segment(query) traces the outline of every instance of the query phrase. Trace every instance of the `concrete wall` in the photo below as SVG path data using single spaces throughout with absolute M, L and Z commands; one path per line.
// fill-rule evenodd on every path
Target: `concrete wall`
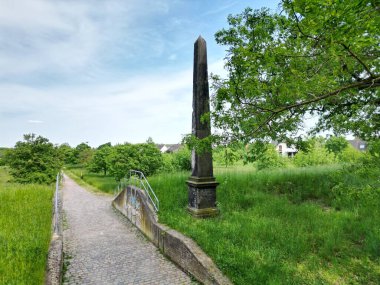
M 133 186 L 129 186 L 120 192 L 113 202 L 113 206 L 126 216 L 137 227 L 168 257 L 185 271 L 204 284 L 233 284 L 220 271 L 213 262 L 194 241 L 180 233 L 168 227 L 157 222 L 157 217 L 152 208 L 144 191 Z

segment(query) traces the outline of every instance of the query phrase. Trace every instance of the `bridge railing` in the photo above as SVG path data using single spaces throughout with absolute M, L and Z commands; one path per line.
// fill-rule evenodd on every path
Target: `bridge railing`
M 59 199 L 60 182 L 62 181 L 63 177 L 63 176 L 62 172 L 59 172 L 56 177 L 55 191 L 54 198 L 54 233 L 59 234 L 61 233 L 61 231 L 59 219 L 60 219 L 59 214 L 60 216 L 59 203 L 60 203 Z
M 147 196 L 155 211 L 158 212 L 159 210 L 159 200 L 149 183 L 145 176 L 143 172 L 136 170 L 130 170 L 128 177 L 122 179 L 115 190 L 116 191 L 115 196 L 126 187 L 129 185 L 133 185 L 139 187 L 143 189 L 147 195 Z

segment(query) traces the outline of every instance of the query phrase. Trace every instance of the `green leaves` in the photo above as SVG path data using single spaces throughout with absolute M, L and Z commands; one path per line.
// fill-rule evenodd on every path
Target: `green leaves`
M 240 14 L 228 18 L 229 28 L 217 32 L 215 36 L 218 43 L 227 46 L 226 65 L 229 77 L 224 79 L 214 75 L 212 85 L 213 92 L 212 101 L 214 109 L 212 115 L 216 127 L 225 130 L 246 141 L 253 139 L 280 139 L 293 136 L 304 125 L 305 115 L 312 114 L 321 118 L 314 130 L 334 129 L 337 133 L 351 132 L 366 139 L 378 137 L 380 133 L 379 105 L 380 101 L 378 88 L 380 84 L 379 35 L 380 18 L 375 1 L 299 0 L 283 0 L 281 14 L 271 14 L 268 9 L 254 10 L 248 8 Z
M 48 139 L 41 136 L 37 136 L 34 134 L 28 134 L 24 136 L 24 141 L 17 142 L 14 148 L 8 150 L 5 156 L 5 162 L 10 166 L 10 173 L 16 182 L 23 183 L 32 183 L 49 184 L 54 182 L 57 174 L 63 164 L 58 150 Z

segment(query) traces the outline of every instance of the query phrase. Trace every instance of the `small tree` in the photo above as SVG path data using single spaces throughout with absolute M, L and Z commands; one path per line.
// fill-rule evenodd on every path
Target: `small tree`
M 111 155 L 112 147 L 109 145 L 103 145 L 98 147 L 98 148 L 95 152 L 89 165 L 89 170 L 95 172 L 103 172 L 105 176 L 106 175 L 110 165 L 109 159 L 110 153 Z
M 16 182 L 25 183 L 39 183 L 48 184 L 54 182 L 57 173 L 60 169 L 62 165 L 58 149 L 46 138 L 32 134 L 26 134 L 24 137 L 24 141 L 17 142 L 14 148 L 7 151 L 5 159 L 10 168 L 10 173 Z
M 332 136 L 326 141 L 325 146 L 325 147 L 328 151 L 328 152 L 332 153 L 336 156 L 338 156 L 344 149 L 348 147 L 348 143 L 346 139 L 344 137 L 338 136 L 340 137 Z

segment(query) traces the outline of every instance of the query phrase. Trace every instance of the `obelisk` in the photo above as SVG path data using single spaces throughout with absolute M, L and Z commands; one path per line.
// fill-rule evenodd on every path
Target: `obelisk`
M 208 151 L 198 152 L 192 149 L 192 174 L 187 181 L 188 189 L 188 211 L 195 217 L 209 217 L 217 215 L 219 211 L 216 206 L 216 188 L 218 184 L 213 175 L 213 169 L 211 148 L 211 144 Z M 207 56 L 206 42 L 200 35 L 194 44 L 194 58 L 193 81 L 193 102 L 192 125 L 192 133 L 196 138 L 201 139 L 208 137 L 211 133 L 210 124 L 209 85 L 208 83 Z

